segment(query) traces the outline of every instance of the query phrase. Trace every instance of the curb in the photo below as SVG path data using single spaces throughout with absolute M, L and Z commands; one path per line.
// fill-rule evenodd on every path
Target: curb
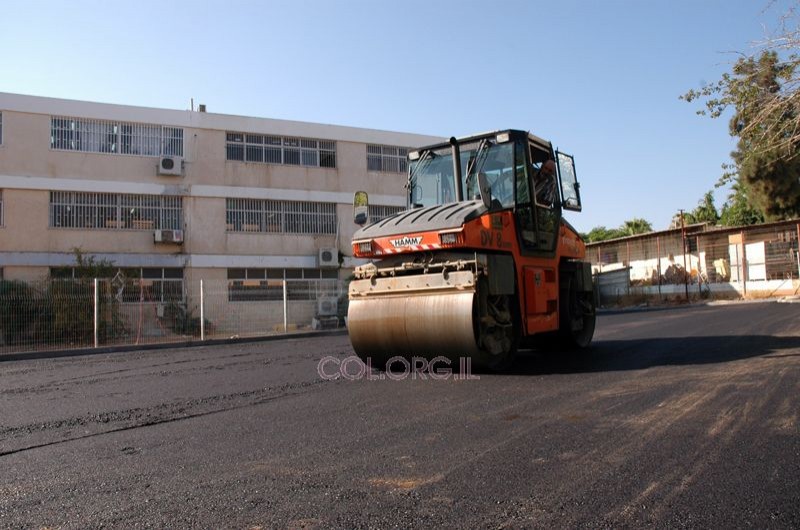
M 732 300 L 723 300 L 711 301 L 706 305 L 715 306 L 721 306 L 741 304 L 771 303 L 781 303 L 782 298 L 777 298 L 754 299 Z
M 770 303 L 800 303 L 800 300 L 787 300 L 775 298 L 773 299 L 736 300 L 721 300 L 680 304 L 676 305 L 663 305 L 637 306 L 626 308 L 597 308 L 597 315 L 608 315 L 643 312 L 672 310 L 681 309 L 703 307 L 712 307 L 743 304 Z
M 611 315 L 633 313 L 663 311 L 701 307 L 705 307 L 709 303 L 686 303 L 688 304 L 672 305 L 662 305 L 640 306 L 636 306 L 624 308 L 597 308 L 596 312 L 598 316 L 605 315 Z
M 129 345 L 107 346 L 95 348 L 80 348 L 60 350 L 42 350 L 4 354 L 0 353 L 0 363 L 12 361 L 48 359 L 117 353 L 186 348 L 238 344 L 258 342 L 270 342 L 282 340 L 296 339 L 343 335 L 348 333 L 346 329 L 337 330 L 300 332 L 289 334 L 238 338 L 210 339 L 203 341 L 195 340 L 137 345 Z

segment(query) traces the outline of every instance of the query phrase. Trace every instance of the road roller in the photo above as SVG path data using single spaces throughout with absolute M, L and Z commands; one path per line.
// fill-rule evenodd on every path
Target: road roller
M 368 195 L 357 191 L 354 198 L 354 221 L 360 225 L 352 240 L 353 256 L 361 259 L 348 288 L 348 331 L 355 353 L 371 366 L 383 370 L 397 358 L 444 358 L 459 362 L 467 357 L 474 368 L 493 371 L 507 369 L 520 348 L 545 348 L 563 351 L 588 347 L 594 333 L 596 304 L 590 263 L 585 261 L 585 245 L 577 231 L 561 216 L 565 210 L 581 211 L 581 200 L 573 156 L 553 149 L 552 143 L 523 130 L 504 130 L 457 138 L 408 152 L 407 208 L 403 211 L 370 223 Z

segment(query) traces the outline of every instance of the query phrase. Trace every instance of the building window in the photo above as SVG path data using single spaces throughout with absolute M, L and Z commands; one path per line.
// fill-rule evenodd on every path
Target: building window
M 336 141 L 308 139 L 231 132 L 226 132 L 226 159 L 230 161 L 238 161 L 331 168 L 336 168 Z
M 128 123 L 66 117 L 51 117 L 51 133 L 50 144 L 52 149 L 88 152 L 150 156 L 183 156 L 183 146 L 184 130 L 180 128 L 150 124 Z
M 608 264 L 617 263 L 618 261 L 618 254 L 617 249 L 603 249 L 601 252 L 600 263 Z
M 50 191 L 50 228 L 108 229 L 127 230 L 182 229 L 182 198 L 177 196 L 117 194 Z
M 167 303 L 173 302 L 177 303 L 185 301 L 184 292 L 183 269 L 179 268 L 135 268 L 133 269 L 120 269 L 125 277 L 124 288 L 122 292 L 122 301 L 134 303 L 144 301 Z
M 125 303 L 153 302 L 164 303 L 179 303 L 185 300 L 184 291 L 183 268 L 140 268 L 122 268 L 116 269 L 111 277 L 100 279 L 110 282 L 119 301 Z M 50 278 L 58 280 L 72 280 L 80 278 L 75 267 L 52 267 L 50 271 Z
M 405 210 L 405 207 L 396 206 L 374 205 L 369 205 L 369 222 L 372 223 L 377 222 L 395 214 Z
M 228 270 L 228 301 L 283 301 L 283 282 L 286 280 L 287 300 L 300 301 L 312 301 L 321 296 L 339 296 L 338 273 L 336 269 L 251 269 L 237 268 Z
M 3 131 L 2 112 L 0 112 L 0 145 L 4 144 L 3 143 Z
M 408 148 L 391 146 L 373 145 L 367 145 L 367 170 L 372 171 L 392 172 L 399 173 L 405 173 L 407 169 L 407 160 Z
M 285 201 L 250 199 L 241 199 L 227 198 L 226 203 L 226 230 L 233 232 L 290 233 L 303 234 L 335 234 L 337 225 L 336 208 L 334 203 Z

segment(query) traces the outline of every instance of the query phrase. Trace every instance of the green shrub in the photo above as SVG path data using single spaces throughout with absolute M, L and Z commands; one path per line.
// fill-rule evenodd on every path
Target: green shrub
M 42 320 L 49 320 L 47 312 L 47 306 L 40 292 L 27 283 L 16 280 L 0 280 L 0 338 L 3 344 L 10 345 L 18 345 L 33 342 L 37 334 L 37 329 L 41 327 Z

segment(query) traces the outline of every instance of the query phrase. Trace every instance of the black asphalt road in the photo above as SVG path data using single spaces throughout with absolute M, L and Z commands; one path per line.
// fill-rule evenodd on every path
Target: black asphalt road
M 261 343 L 0 363 L 0 527 L 51 528 L 134 527 L 270 528 L 443 527 L 519 528 L 632 527 L 799 528 L 800 520 L 800 304 L 754 303 L 606 315 L 599 319 L 596 342 L 588 356 L 573 359 L 529 352 L 508 375 L 480 375 L 480 380 L 323 380 L 316 368 L 326 354 L 341 360 L 352 354 L 346 335 Z

